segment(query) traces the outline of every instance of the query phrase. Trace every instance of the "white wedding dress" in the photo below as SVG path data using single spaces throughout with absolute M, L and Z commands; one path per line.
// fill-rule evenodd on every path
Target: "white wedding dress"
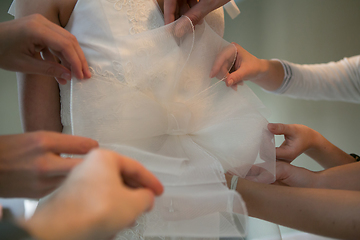
M 89 137 L 99 141 L 101 147 L 110 149 L 138 160 L 161 180 L 165 188 L 164 194 L 156 200 L 153 211 L 140 217 L 133 228 L 120 232 L 116 238 L 123 240 L 151 238 L 196 238 L 245 237 L 247 228 L 247 213 L 245 205 L 239 194 L 226 187 L 224 173 L 228 171 L 241 177 L 256 173 L 251 179 L 269 183 L 274 181 L 275 167 L 275 151 L 273 135 L 267 130 L 267 121 L 262 115 L 267 109 L 246 85 L 240 86 L 237 91 L 227 87 L 222 80 L 235 62 L 236 48 L 222 39 L 224 28 L 224 18 L 222 7 L 208 15 L 203 24 L 193 27 L 189 19 L 185 17 L 165 27 L 161 11 L 156 2 L 149 0 L 78 0 L 66 29 L 76 36 L 92 71 L 92 78 L 88 80 L 74 80 L 61 87 L 61 115 L 65 133 Z M 220 73 L 213 80 L 208 76 L 215 61 L 220 54 L 224 60 L 220 62 Z

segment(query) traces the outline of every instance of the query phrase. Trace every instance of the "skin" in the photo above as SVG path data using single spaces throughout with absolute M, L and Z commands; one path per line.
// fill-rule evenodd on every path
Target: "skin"
M 65 159 L 59 156 L 61 153 L 74 154 L 86 154 L 92 149 L 98 147 L 98 143 L 92 139 L 81 137 L 48 132 L 34 132 L 34 133 L 0 136 L 0 197 L 13 198 L 19 197 L 24 198 L 39 198 L 48 194 L 60 185 L 72 168 L 83 160 L 76 158 Z
M 202 19 L 209 13 L 230 1 L 228 0 L 203 0 L 198 2 L 197 0 L 164 0 L 164 16 L 165 24 L 171 23 L 183 15 L 187 16 L 192 22 L 195 25 L 202 22 Z
M 66 80 L 70 80 L 72 72 L 78 79 L 89 78 L 91 75 L 86 60 L 82 51 L 74 36 L 57 25 L 52 23 L 42 16 L 38 14 L 34 14 L 20 19 L 0 23 L 0 67 L 7 70 L 14 71 L 24 72 L 32 74 L 40 74 L 58 78 L 59 83 L 65 84 Z M 41 52 L 44 56 L 50 52 L 59 58 L 65 64 L 63 65 L 56 62 L 37 58 L 36 56 Z
M 282 145 L 276 149 L 276 156 L 278 160 L 276 164 L 276 181 L 271 186 L 239 178 L 236 191 L 240 193 L 246 204 L 249 215 L 258 218 L 303 231 L 334 238 L 345 239 L 358 239 L 360 235 L 360 209 L 359 205 L 360 189 L 359 179 L 360 163 L 354 162 L 353 158 L 333 145 L 317 132 L 303 125 L 268 124 L 268 129 L 275 134 L 282 134 L 286 137 Z M 329 168 L 319 172 L 312 172 L 307 169 L 294 166 L 289 163 L 303 152 Z M 226 175 L 229 187 L 232 176 Z
M 330 142 L 318 132 L 306 126 L 297 124 L 278 124 L 270 123 L 268 126 L 269 131 L 276 135 L 284 135 L 285 140 L 280 147 L 276 148 L 276 159 L 290 162 L 303 153 L 304 153 L 316 161 L 325 168 L 328 168 L 354 162 L 354 158 L 337 147 Z
M 231 43 L 236 47 L 237 51 L 237 57 L 231 73 L 227 77 L 225 81 L 226 85 L 230 87 L 239 84 L 243 84 L 243 81 L 251 81 L 263 88 L 269 91 L 274 91 L 280 87 L 284 78 L 284 71 L 282 66 L 280 62 L 271 60 L 262 59 L 258 59 L 236 43 Z M 211 70 L 210 77 L 215 77 L 221 71 L 221 67 L 226 59 L 226 52 L 224 52 L 219 54 Z
M 22 125 L 25 132 L 44 130 L 49 131 L 62 132 L 63 128 L 60 115 L 60 96 L 58 83 L 54 79 L 53 77 L 31 74 L 17 73 L 18 84 L 19 100 Z M 22 0 L 20 1 L 16 1 L 16 18 L 24 17 L 35 14 L 40 14 L 59 28 L 64 28 L 67 24 L 77 0 L 53 0 L 49 1 L 41 0 Z M 47 60 L 58 62 L 60 59 L 49 52 L 42 55 L 45 56 Z M 34 57 L 40 60 L 42 56 L 38 53 L 34 53 Z M 163 6 L 163 2 L 159 0 L 160 7 Z M 60 80 L 59 83 L 64 83 L 64 80 Z M 67 64 L 65 62 L 61 61 L 63 64 Z M 91 77 L 87 75 L 83 77 Z
M 42 75 L 17 73 L 20 109 L 23 128 L 25 132 L 42 130 L 49 131 L 61 132 L 63 127 L 61 123 L 60 114 L 60 100 L 58 83 L 51 77 Z M 59 26 L 60 28 L 65 26 L 76 3 L 76 1 L 70 0 L 56 1 L 25 0 L 21 1 L 16 1 L 16 18 L 25 17 L 34 14 L 40 14 L 54 24 Z M 47 59 L 52 59 L 52 61 L 57 61 L 55 57 L 47 55 Z M 39 52 L 33 56 L 38 59 L 42 59 Z
M 43 202 L 29 221 L 24 221 L 19 223 L 24 227 L 34 236 L 38 239 L 47 240 L 60 240 L 64 239 L 75 240 L 107 239 L 120 230 L 131 226 L 134 222 L 141 214 L 150 210 L 154 203 L 154 197 L 163 193 L 163 187 L 154 175 L 147 170 L 139 163 L 133 160 L 110 151 L 98 149 L 88 154 L 83 162 L 74 169 L 61 187 L 53 194 Z
M 240 193 L 246 204 L 249 215 L 258 218 L 303 231 L 329 237 L 343 239 L 359 239 L 360 235 L 360 207 L 359 203 L 360 191 L 337 190 L 331 189 L 305 188 L 282 186 L 270 185 L 258 183 L 239 178 L 236 191 Z M 231 176 L 227 176 L 228 184 Z
M 358 173 L 360 172 L 360 163 L 355 161 L 353 157 L 343 151 L 331 143 L 316 131 L 303 125 L 295 124 L 274 124 L 270 123 L 268 126 L 269 131 L 276 135 L 284 135 L 285 140 L 276 150 L 277 165 L 276 166 L 277 179 L 276 184 L 285 185 L 294 187 L 317 188 L 341 189 L 346 190 L 360 190 L 360 177 Z M 290 162 L 297 158 L 302 152 L 322 165 L 326 170 L 315 172 L 302 168 L 291 165 Z

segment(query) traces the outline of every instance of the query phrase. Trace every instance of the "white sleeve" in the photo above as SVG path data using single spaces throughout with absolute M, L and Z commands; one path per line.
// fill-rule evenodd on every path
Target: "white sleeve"
M 280 62 L 283 64 L 285 75 L 283 82 L 280 88 L 271 93 L 281 94 L 295 98 L 314 100 L 331 100 L 351 102 L 356 103 L 360 103 L 360 55 L 352 57 L 336 62 L 332 62 L 324 64 L 301 65 L 283 61 Z

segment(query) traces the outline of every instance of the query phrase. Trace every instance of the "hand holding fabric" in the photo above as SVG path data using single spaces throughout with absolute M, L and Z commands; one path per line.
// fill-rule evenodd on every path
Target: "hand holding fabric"
M 62 186 L 51 196 L 43 202 L 29 221 L 22 224 L 35 236 L 45 240 L 49 239 L 56 240 L 61 239 L 76 240 L 106 239 L 113 235 L 118 231 L 131 226 L 142 213 L 151 210 L 154 202 L 154 196 L 162 194 L 163 188 L 161 184 L 152 173 L 147 170 L 138 162 L 113 152 L 107 150 L 97 149 L 88 154 L 83 162 L 73 170 Z
M 91 74 L 84 55 L 75 37 L 63 28 L 51 22 L 39 14 L 35 14 L 22 18 L 6 22 L 0 23 L 0 67 L 11 71 L 15 71 L 33 74 L 40 74 L 55 77 L 60 84 L 66 84 L 67 80 L 71 80 L 72 73 L 79 79 L 90 78 Z M 62 64 L 54 62 L 54 55 L 60 60 Z M 43 60 L 36 58 L 39 52 L 43 55 Z
M 276 149 L 276 157 L 278 160 L 282 160 L 290 162 L 297 158 L 300 154 L 304 153 L 316 161 L 325 168 L 328 168 L 354 162 L 354 160 L 351 156 L 340 149 L 334 145 L 330 142 L 318 132 L 308 127 L 303 125 L 293 124 L 276 124 L 270 123 L 268 126 L 269 131 L 276 135 L 284 135 L 285 139 L 281 146 Z
M 275 90 L 280 87 L 284 77 L 284 71 L 282 66 L 280 62 L 271 60 L 259 59 L 253 55 L 248 52 L 237 43 L 232 43 L 237 50 L 237 55 L 236 60 L 231 72 L 227 77 L 225 81 L 227 86 L 235 86 L 238 84 L 242 85 L 244 81 L 251 81 L 263 88 L 267 90 L 271 91 Z M 221 52 L 217 57 L 216 61 L 215 61 L 211 71 L 210 77 L 213 77 L 217 75 L 221 69 L 224 60 L 227 59 L 227 52 Z
M 314 130 L 303 125 L 293 124 L 279 124 L 269 123 L 268 126 L 269 131 L 276 135 L 284 135 L 285 139 L 281 146 L 276 148 L 276 157 L 278 160 L 282 160 L 290 162 L 297 158 L 300 155 L 305 152 L 309 149 L 314 147 L 318 137 L 319 139 L 324 137 L 319 133 Z
M 23 198 L 39 198 L 46 195 L 58 187 L 70 170 L 76 165 L 82 161 L 81 159 L 73 158 L 66 159 L 59 156 L 60 153 L 77 154 L 85 154 L 94 148 L 98 147 L 98 143 L 92 139 L 50 132 L 35 132 L 23 134 L 0 136 L 0 196 L 8 198 L 20 197 Z

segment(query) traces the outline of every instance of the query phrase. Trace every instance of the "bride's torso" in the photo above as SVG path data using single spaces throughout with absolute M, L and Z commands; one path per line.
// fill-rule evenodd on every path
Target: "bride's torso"
M 117 63 L 120 62 L 122 55 L 128 51 L 132 51 L 135 49 L 128 49 L 118 44 L 119 40 L 124 36 L 138 34 L 150 30 L 158 28 L 164 25 L 163 15 L 157 2 L 152 0 L 79 0 L 76 4 L 65 28 L 75 35 L 84 53 L 93 74 L 109 78 L 117 78 L 121 73 Z M 63 133 L 71 134 L 70 105 L 70 83 L 64 85 L 60 85 L 61 105 L 61 120 L 64 127 Z M 223 9 L 219 8 L 211 13 L 205 19 L 215 32 L 222 36 L 224 32 L 224 16 Z

